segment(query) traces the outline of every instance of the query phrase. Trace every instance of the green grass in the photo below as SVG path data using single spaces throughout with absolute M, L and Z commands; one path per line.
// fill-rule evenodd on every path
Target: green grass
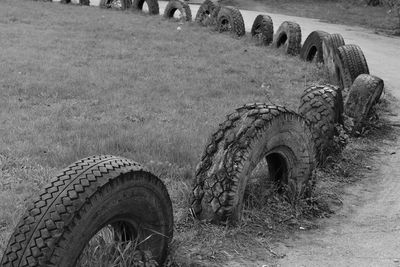
M 324 71 L 316 66 L 285 55 L 279 50 L 258 46 L 248 37 L 239 40 L 193 24 L 182 25 L 182 30 L 177 32 L 177 24 L 163 19 L 130 12 L 122 12 L 86 7 L 31 1 L 2 0 L 0 14 L 0 159 L 0 256 L 26 204 L 60 169 L 81 158 L 97 154 L 114 154 L 133 159 L 147 166 L 166 183 L 174 208 L 175 229 L 169 262 L 182 266 L 193 264 L 204 264 L 208 266 L 231 262 L 260 265 L 273 262 L 281 256 L 273 248 L 274 241 L 297 228 L 300 223 L 311 221 L 317 217 L 326 215 L 329 208 L 317 206 L 331 199 L 325 195 L 308 211 L 309 205 L 292 207 L 275 194 L 267 195 L 262 191 L 250 190 L 242 222 L 237 228 L 226 228 L 193 221 L 187 214 L 187 201 L 194 170 L 209 136 L 224 119 L 225 115 L 246 103 L 259 102 L 281 104 L 297 110 L 299 98 L 306 85 L 325 80 Z

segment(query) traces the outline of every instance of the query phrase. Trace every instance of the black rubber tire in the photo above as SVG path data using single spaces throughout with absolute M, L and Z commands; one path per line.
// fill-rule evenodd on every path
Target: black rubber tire
M 324 63 L 327 69 L 328 70 L 330 83 L 335 84 L 337 83 L 336 78 L 336 72 L 335 68 L 334 59 L 335 55 L 337 52 L 338 47 L 339 47 L 346 44 L 341 34 L 330 34 L 324 37 L 323 40 L 322 45 L 323 57 Z
M 301 30 L 300 25 L 294 22 L 284 21 L 280 26 L 274 36 L 273 46 L 276 48 L 284 47 L 285 53 L 289 54 L 290 55 L 296 56 L 300 53 L 301 45 Z
M 335 131 L 335 124 L 343 124 L 343 101 L 340 89 L 332 85 L 327 84 L 323 85 L 314 85 L 307 88 L 301 97 L 299 109 L 299 113 L 312 123 L 312 130 L 315 146 L 316 158 L 320 166 L 324 165 L 327 156 L 332 153 Z
M 254 21 L 253 25 L 252 26 L 251 33 L 252 37 L 257 37 L 261 39 L 262 43 L 262 44 L 266 46 L 271 44 L 273 41 L 274 30 L 273 26 L 273 22 L 270 16 L 266 15 L 258 15 Z
M 84 5 L 89 6 L 90 4 L 90 0 L 81 0 L 79 1 L 80 5 Z
M 348 117 L 352 118 L 355 128 L 354 130 L 358 130 L 368 118 L 372 107 L 378 102 L 382 94 L 384 86 L 384 81 L 378 77 L 366 74 L 360 74 L 354 81 L 349 92 L 348 98 L 345 104 L 345 113 Z
M 266 159 L 272 180 L 276 182 L 283 188 L 290 188 L 285 192 L 293 196 L 300 197 L 310 192 L 311 186 L 311 178 L 315 164 L 314 151 L 314 145 L 309 123 L 303 117 L 283 107 L 256 103 L 246 105 L 238 109 L 233 113 L 227 116 L 227 120 L 221 124 L 219 128 L 211 137 L 196 170 L 191 201 L 191 211 L 197 218 L 209 220 L 215 223 L 234 223 L 240 220 L 244 193 L 249 175 L 261 160 Z
M 127 159 L 113 156 L 93 156 L 76 162 L 65 169 L 46 186 L 39 196 L 32 201 L 13 233 L 9 241 L 1 262 L 0 266 L 52 266 L 67 267 L 74 266 L 83 249 L 93 235 L 105 226 L 114 222 L 122 221 L 128 224 L 135 224 L 136 233 L 139 233 L 139 241 L 151 235 L 144 243 L 140 245 L 142 250 L 150 250 L 160 265 L 166 259 L 168 244 L 173 234 L 173 221 L 172 204 L 165 186 L 160 180 L 137 163 Z
M 336 78 L 338 84 L 342 91 L 342 94 L 345 100 L 347 100 L 348 93 L 355 79 L 361 74 L 369 74 L 369 70 L 367 62 L 361 48 L 357 45 L 350 44 L 348 45 L 340 46 L 337 51 L 334 58 Z
M 224 6 L 219 10 L 217 18 L 217 23 L 216 27 L 219 32 L 229 31 L 240 37 L 244 35 L 245 35 L 245 27 L 243 18 L 241 13 L 239 9 L 232 7 L 226 7 Z
M 99 4 L 100 7 L 103 8 L 114 8 L 124 10 L 128 9 L 130 6 L 130 0 L 117 0 L 119 1 L 117 5 L 115 7 L 113 3 L 117 1 L 115 0 L 101 0 Z
M 158 0 L 133 0 L 131 6 L 132 9 L 141 11 L 143 10 L 143 6 L 145 2 L 147 3 L 150 15 L 158 15 L 159 13 L 159 5 Z
M 207 26 L 212 24 L 212 19 L 211 17 L 215 8 L 219 6 L 218 4 L 213 1 L 209 0 L 205 0 L 200 6 L 197 13 L 196 14 L 195 21 L 199 24 L 203 26 Z
M 309 34 L 309 35 L 303 44 L 303 45 L 300 51 L 300 58 L 306 61 L 314 61 L 318 63 L 322 63 L 324 62 L 323 55 L 323 51 L 322 44 L 323 38 L 327 36 L 328 34 L 327 32 L 321 31 L 314 31 Z
M 164 17 L 168 19 L 173 18 L 174 14 L 177 10 L 182 14 L 182 20 L 187 21 L 192 21 L 192 17 L 191 10 L 189 6 L 186 1 L 178 0 L 170 0 L 165 8 L 164 13 Z

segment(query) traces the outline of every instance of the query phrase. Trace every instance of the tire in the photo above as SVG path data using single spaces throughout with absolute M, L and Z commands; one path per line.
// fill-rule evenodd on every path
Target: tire
M 336 74 L 334 61 L 334 57 L 337 52 L 338 47 L 345 45 L 345 42 L 341 34 L 329 34 L 323 38 L 322 47 L 324 64 L 325 64 L 327 71 L 328 69 L 330 83 L 335 84 L 337 83 L 336 78 Z
M 314 167 L 314 147 L 311 130 L 307 121 L 299 115 L 280 106 L 272 106 L 264 104 L 250 104 L 238 109 L 233 113 L 227 116 L 227 120 L 221 124 L 219 128 L 211 137 L 196 170 L 191 201 L 191 211 L 197 218 L 209 220 L 215 223 L 233 223 L 240 221 L 244 194 L 249 175 L 263 159 L 267 161 L 270 174 L 269 180 L 276 182 L 283 189 L 289 189 L 285 192 L 292 197 L 301 197 L 310 191 L 311 177 Z
M 335 125 L 336 123 L 343 124 L 343 101 L 340 89 L 332 85 L 325 84 L 327 85 L 314 85 L 307 88 L 301 97 L 299 109 L 299 113 L 311 122 L 317 162 L 320 166 L 324 165 L 327 156 L 333 152 L 334 145 Z
M 125 10 L 130 7 L 130 0 L 101 0 L 99 4 L 100 7 L 103 8 L 111 8 Z
M 313 31 L 307 38 L 304 43 L 300 51 L 300 58 L 304 60 L 305 61 L 314 61 L 314 60 L 318 63 L 322 63 L 324 62 L 323 55 L 323 51 L 322 44 L 323 38 L 327 36 L 328 34 L 327 32 L 321 31 Z
M 179 0 L 172 0 L 170 1 L 169 1 L 164 11 L 164 17 L 168 19 L 172 18 L 174 17 L 174 13 L 178 10 L 182 15 L 182 20 L 187 21 L 192 21 L 192 16 L 190 8 L 187 2 Z
M 371 109 L 379 100 L 382 94 L 384 86 L 384 81 L 378 77 L 366 74 L 360 74 L 354 81 L 349 92 L 348 98 L 345 104 L 345 114 L 351 118 L 352 118 L 356 130 L 358 130 L 365 120 L 367 120 L 370 113 Z
M 221 7 L 221 8 L 218 13 L 217 20 L 217 24 L 216 26 L 219 32 L 229 31 L 240 37 L 244 35 L 245 35 L 245 27 L 243 18 L 241 13 L 237 8 L 231 7 Z
M 125 236 L 124 240 L 135 240 L 132 233 L 137 233 L 138 239 L 143 241 L 141 249 L 150 250 L 160 264 L 165 260 L 169 241 L 172 237 L 173 231 L 173 218 L 171 201 L 164 185 L 160 180 L 137 163 L 127 159 L 113 156 L 93 156 L 76 162 L 65 169 L 48 184 L 37 198 L 33 200 L 11 236 L 1 262 L 0 266 L 58 266 L 62 267 L 74 266 L 83 249 L 91 238 L 95 234 L 106 225 L 120 226 L 114 228 Z M 121 227 L 121 222 L 130 227 Z
M 360 47 L 356 45 L 345 45 L 339 47 L 334 57 L 335 69 L 337 83 L 342 90 L 342 94 L 345 100 L 347 99 L 348 92 L 354 81 L 360 74 L 369 74 L 369 69 L 364 55 Z
M 142 11 L 143 9 L 144 2 L 146 2 L 148 6 L 149 12 L 149 14 L 154 15 L 158 15 L 159 13 L 159 7 L 158 0 L 133 0 L 131 6 L 134 10 L 138 10 Z
M 252 24 L 251 35 L 254 37 L 258 37 L 262 40 L 262 44 L 266 46 L 271 44 L 273 41 L 274 30 L 273 26 L 273 22 L 270 16 L 266 15 L 258 15 L 254 21 L 253 26 Z
M 273 46 L 276 48 L 284 47 L 285 54 L 286 53 L 290 55 L 296 56 L 300 53 L 301 45 L 301 30 L 300 25 L 294 22 L 293 22 L 286 21 L 281 24 L 276 33 L 274 37 Z
M 80 0 L 80 4 L 83 5 L 89 6 L 90 4 L 90 0 Z
M 210 19 L 214 9 L 219 5 L 210 0 L 205 0 L 200 6 L 197 13 L 196 14 L 195 21 L 199 24 L 203 26 L 207 26 L 210 25 Z

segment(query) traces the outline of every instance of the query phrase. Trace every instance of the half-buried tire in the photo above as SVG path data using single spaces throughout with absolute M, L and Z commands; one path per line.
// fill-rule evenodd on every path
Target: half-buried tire
M 324 63 L 329 73 L 330 82 L 334 84 L 337 84 L 336 72 L 335 68 L 334 59 L 335 55 L 337 52 L 338 47 L 339 47 L 346 44 L 341 34 L 328 34 L 328 35 L 324 37 L 322 43 L 322 47 L 323 57 Z
M 144 3 L 146 2 L 148 9 L 149 14 L 154 15 L 158 15 L 159 13 L 159 5 L 158 0 L 133 0 L 131 6 L 132 9 L 142 11 Z M 130 1 L 132 0 L 128 0 L 126 1 Z
M 160 265 L 166 257 L 168 245 L 173 233 L 173 218 L 171 201 L 164 185 L 160 180 L 137 163 L 127 159 L 113 156 L 94 156 L 76 162 L 65 169 L 46 186 L 39 196 L 32 201 L 13 233 L 9 241 L 1 262 L 0 266 L 75 266 L 81 254 L 93 236 L 106 227 L 112 228 L 115 233 L 119 233 L 119 240 L 137 242 L 139 250 L 150 251 Z
M 322 63 L 324 62 L 323 55 L 323 50 L 322 46 L 323 38 L 328 35 L 328 33 L 323 31 L 313 31 L 313 32 L 309 34 L 309 35 L 305 41 L 300 51 L 300 58 L 306 61 L 314 61 L 318 63 Z
M 367 119 L 373 106 L 378 102 L 382 94 L 384 86 L 383 80 L 375 76 L 370 75 L 366 74 L 360 74 L 354 81 L 351 87 L 348 98 L 345 104 L 345 114 L 352 119 L 355 127 L 354 130 L 358 130 Z
M 207 26 L 211 24 L 212 24 L 211 21 L 212 20 L 211 16 L 213 13 L 214 9 L 218 6 L 219 6 L 215 1 L 207 0 L 205 0 L 200 6 L 197 13 L 196 14 L 195 21 L 199 24 L 203 26 Z
M 192 17 L 191 10 L 187 2 L 180 0 L 170 0 L 165 8 L 164 13 L 164 18 L 168 19 L 173 18 L 176 11 L 179 11 L 181 15 L 181 20 L 187 21 L 191 21 Z
M 274 106 L 263 104 L 250 104 L 238 109 L 233 113 L 227 116 L 227 120 L 221 124 L 218 130 L 212 135 L 203 155 L 201 161 L 197 167 L 191 201 L 192 213 L 200 219 L 205 219 L 217 223 L 234 223 L 240 220 L 245 189 L 250 175 L 260 162 L 266 161 L 268 165 L 269 180 L 274 182 L 286 193 L 295 198 L 303 196 L 311 191 L 311 178 L 314 166 L 314 144 L 308 122 L 301 116 L 280 106 Z
M 301 45 L 301 30 L 300 25 L 294 22 L 284 21 L 280 26 L 274 36 L 273 47 L 278 48 L 283 47 L 286 53 L 290 55 L 296 56 L 300 53 Z
M 354 81 L 360 74 L 369 74 L 369 69 L 364 55 L 360 47 L 357 45 L 349 44 L 351 45 L 345 45 L 338 48 L 334 58 L 335 68 L 336 77 L 337 83 L 342 90 L 342 94 L 346 102 L 347 98 L 348 92 Z
M 100 7 L 103 8 L 111 8 L 124 10 L 130 7 L 130 0 L 101 0 L 99 4 Z
M 252 26 L 251 33 L 252 37 L 259 38 L 262 42 L 263 45 L 270 45 L 273 41 L 274 30 L 273 26 L 273 22 L 270 16 L 266 15 L 258 15 L 254 21 L 253 25 Z
M 323 165 L 328 155 L 332 153 L 335 131 L 335 124 L 343 124 L 343 102 L 340 89 L 332 85 L 325 84 L 327 85 L 314 85 L 307 88 L 302 95 L 299 109 L 299 113 L 302 115 L 312 123 L 312 132 L 316 150 L 316 157 L 319 165 Z
M 221 8 L 218 13 L 217 19 L 217 23 L 216 27 L 219 32 L 229 31 L 240 37 L 241 36 L 245 35 L 245 27 L 243 18 L 241 13 L 237 8 L 231 7 L 221 7 Z

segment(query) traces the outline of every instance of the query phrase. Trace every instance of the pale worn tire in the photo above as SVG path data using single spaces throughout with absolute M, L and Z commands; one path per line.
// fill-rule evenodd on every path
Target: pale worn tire
M 300 53 L 301 45 L 301 29 L 300 25 L 294 22 L 284 21 L 280 26 L 274 36 L 273 47 L 278 48 L 283 47 L 285 52 L 290 55 L 296 56 Z
M 335 54 L 337 53 L 338 46 L 339 47 L 346 44 L 341 34 L 336 33 L 334 34 L 330 34 L 324 37 L 322 43 L 323 58 L 327 71 L 328 69 L 330 83 L 338 85 L 337 84 L 336 75 L 336 71 L 334 61 Z
M 266 15 L 258 15 L 255 19 L 253 24 L 252 26 L 251 33 L 252 37 L 257 37 L 261 39 L 262 43 L 262 44 L 266 46 L 271 44 L 273 41 L 274 30 L 273 26 L 273 22 L 270 16 Z
M 169 18 L 173 18 L 175 12 L 178 11 L 182 14 L 182 19 L 189 22 L 192 21 L 192 17 L 191 10 L 189 6 L 186 1 L 178 0 L 170 0 L 165 8 L 164 13 L 164 18 L 171 19 Z
M 328 34 L 327 32 L 321 31 L 314 31 L 309 34 L 309 35 L 303 44 L 301 49 L 300 52 L 300 58 L 306 61 L 314 61 L 318 63 L 322 63 L 324 62 L 323 55 L 323 50 L 322 46 L 323 38 L 327 36 Z
M 243 106 L 227 117 L 226 121 L 221 124 L 219 128 L 211 137 L 206 147 L 200 162 L 197 167 L 191 200 L 192 213 L 200 219 L 205 219 L 217 223 L 234 223 L 240 220 L 244 193 L 249 175 L 261 160 L 266 159 L 272 180 L 276 182 L 296 196 L 303 196 L 311 191 L 311 179 L 315 163 L 314 150 L 314 145 L 309 123 L 301 116 L 283 107 L 256 103 Z
M 384 81 L 378 77 L 366 74 L 360 74 L 354 81 L 349 92 L 348 98 L 345 104 L 345 113 L 348 117 L 352 118 L 356 131 L 361 126 L 365 120 L 367 120 L 372 107 L 378 102 L 382 94 L 384 86 Z
M 218 7 L 219 6 L 215 1 L 209 0 L 205 0 L 200 6 L 197 13 L 196 14 L 195 21 L 199 24 L 203 26 L 207 26 L 213 23 L 211 21 L 212 19 L 212 15 L 214 11 L 214 9 Z
M 158 0 L 133 0 L 130 6 L 134 10 L 138 10 L 142 11 L 144 3 L 146 2 L 148 6 L 150 16 L 151 15 L 158 15 L 159 13 L 159 5 Z M 130 1 L 132 0 L 128 0 L 126 1 Z
M 113 156 L 94 156 L 76 162 L 59 173 L 29 205 L 25 213 L 16 227 L 9 241 L 0 265 L 4 267 L 49 266 L 69 267 L 74 266 L 82 251 L 92 236 L 105 226 L 109 224 L 123 222 L 132 227 L 123 232 L 127 239 L 135 240 L 134 232 L 143 243 L 141 249 L 151 251 L 155 259 L 160 265 L 165 260 L 169 243 L 173 233 L 173 217 L 171 200 L 163 183 L 156 177 L 137 163 L 127 159 Z
M 216 27 L 219 32 L 229 31 L 233 33 L 239 37 L 245 35 L 245 27 L 243 18 L 241 13 L 237 8 L 231 7 L 221 7 L 221 8 L 218 13 L 217 19 L 217 23 Z
M 319 165 L 324 165 L 327 156 L 333 152 L 332 149 L 334 146 L 335 124 L 343 124 L 343 101 L 340 89 L 332 85 L 326 84 L 324 85 L 314 85 L 307 88 L 306 89 L 301 97 L 299 109 L 299 113 L 311 122 L 313 137 L 315 144 L 316 159 L 317 159 Z

